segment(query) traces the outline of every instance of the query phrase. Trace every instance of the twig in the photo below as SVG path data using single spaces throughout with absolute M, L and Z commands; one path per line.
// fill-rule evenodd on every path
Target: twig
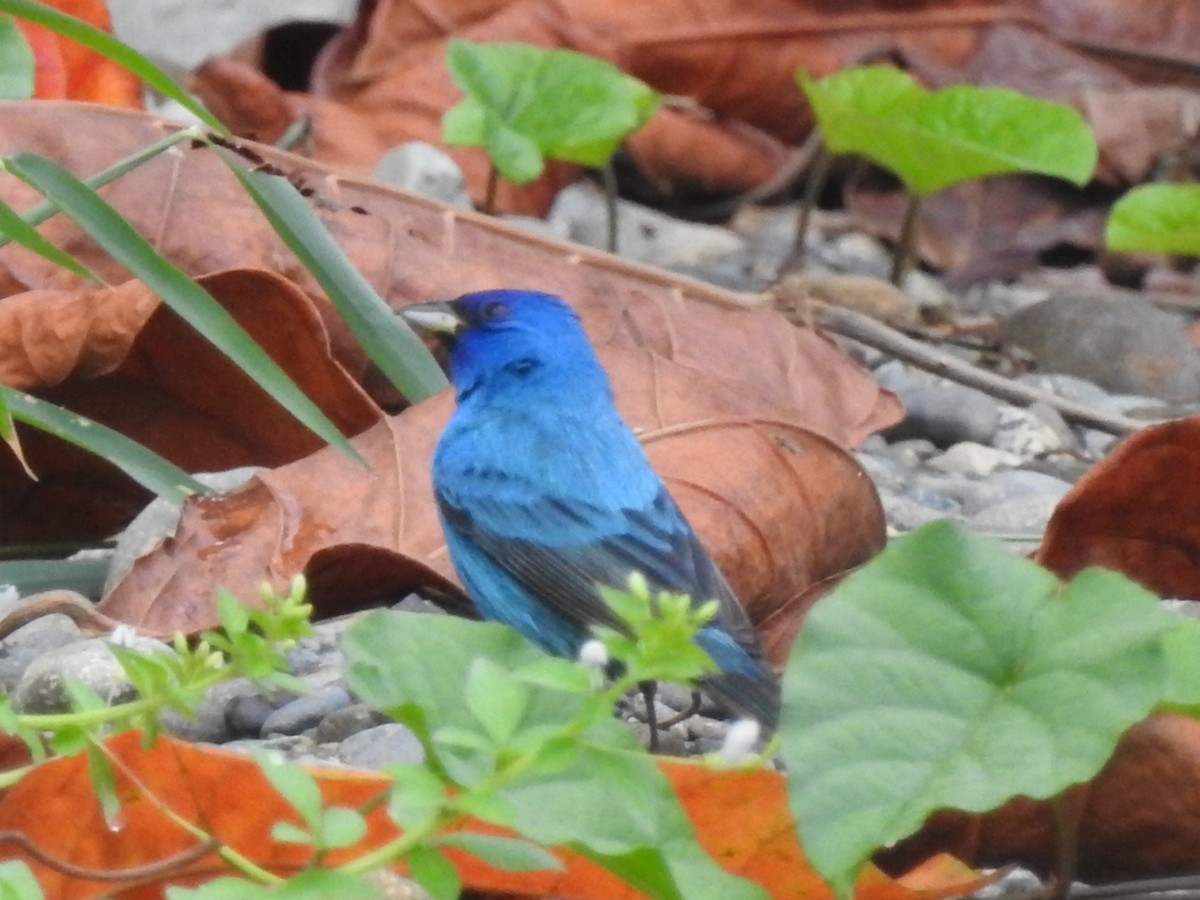
M 1127 435 L 1151 423 L 1104 412 L 978 368 L 960 359 L 919 342 L 872 318 L 842 307 L 811 301 L 812 313 L 820 326 L 832 332 L 861 342 L 926 370 L 1021 406 L 1041 402 L 1055 409 L 1066 419 L 1116 435 Z M 785 309 L 781 310 L 795 321 L 804 321 L 804 312 Z
M 0 834 L 0 843 L 16 844 L 35 860 L 51 869 L 73 878 L 100 881 L 122 882 L 131 881 L 142 881 L 148 878 L 159 878 L 176 873 L 188 864 L 214 852 L 221 845 L 214 839 L 209 839 L 169 857 L 151 863 L 119 869 L 103 869 L 80 866 L 52 855 L 33 843 L 24 832 L 13 830 L 2 830 Z

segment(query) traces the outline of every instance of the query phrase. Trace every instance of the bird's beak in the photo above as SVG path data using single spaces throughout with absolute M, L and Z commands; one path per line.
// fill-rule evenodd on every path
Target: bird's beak
M 403 307 L 399 313 L 409 324 L 439 337 L 453 337 L 465 324 L 463 320 L 449 303 L 444 301 L 432 301 Z

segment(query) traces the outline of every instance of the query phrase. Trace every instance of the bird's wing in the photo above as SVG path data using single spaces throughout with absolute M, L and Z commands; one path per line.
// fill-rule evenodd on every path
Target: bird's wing
M 697 604 L 716 598 L 720 605 L 719 622 L 745 648 L 757 648 L 753 629 L 736 598 L 665 488 L 660 487 L 650 503 L 636 508 L 605 506 L 577 497 L 539 495 L 540 487 L 532 481 L 522 491 L 513 476 L 502 476 L 508 483 L 497 485 L 497 473 L 490 473 L 486 487 L 459 483 L 451 491 L 439 486 L 436 497 L 446 522 L 483 551 L 541 601 L 584 629 L 596 622 L 615 626 L 619 623 L 595 590 L 597 584 L 623 588 L 633 570 L 643 573 L 651 589 L 689 594 Z

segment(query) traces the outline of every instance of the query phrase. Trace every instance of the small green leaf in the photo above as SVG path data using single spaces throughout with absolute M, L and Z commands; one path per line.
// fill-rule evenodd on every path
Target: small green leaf
M 422 341 L 402 319 L 382 300 L 362 274 L 356 269 L 313 210 L 311 205 L 285 178 L 263 172 L 249 171 L 223 151 L 222 157 L 263 212 L 273 229 L 302 262 L 326 292 L 369 357 L 410 402 L 416 403 L 447 386 L 447 378 Z
M 465 701 L 474 716 L 484 727 L 494 742 L 502 745 L 509 740 L 521 724 L 522 718 L 529 701 L 529 688 L 511 677 L 511 673 L 486 658 L 480 657 L 472 662 L 468 669 L 465 690 Z
M 1162 696 L 1166 682 L 1162 638 L 1175 621 L 1149 592 L 1118 574 L 1100 569 L 1085 569 L 1060 591 L 1056 576 L 993 541 L 971 535 L 951 522 L 935 522 L 899 539 L 812 609 L 792 651 L 785 677 L 781 754 L 789 770 L 804 776 L 789 779 L 789 799 L 808 858 L 840 896 L 847 897 L 863 864 L 876 849 L 908 836 L 937 808 L 986 811 L 1019 794 L 1043 800 L 1093 776 L 1109 758 L 1122 732 L 1149 712 Z
M 0 99 L 28 99 L 32 97 L 35 89 L 35 60 L 34 55 L 26 38 L 11 16 L 3 15 L 0 19 Z
M 658 106 L 658 95 L 644 83 L 600 59 L 573 51 L 509 43 L 476 44 L 465 40 L 451 40 L 446 59 L 455 83 L 468 95 L 443 116 L 443 135 L 448 144 L 486 147 L 498 170 L 516 184 L 531 180 L 541 172 L 543 156 L 595 168 L 606 164 L 623 139 L 647 121 Z
M 100 806 L 105 823 L 110 828 L 118 828 L 121 823 L 120 799 L 117 791 L 115 774 L 108 758 L 94 743 L 89 742 L 86 748 L 87 770 L 90 783 Z
M 278 821 L 273 824 L 271 832 L 272 839 L 276 842 L 309 846 L 315 843 L 314 835 L 309 831 L 293 823 L 284 821 Z
M 563 866 L 560 860 L 547 850 L 539 845 L 526 840 L 474 832 L 460 831 L 446 834 L 438 838 L 438 844 L 452 846 L 467 852 L 496 868 L 509 871 L 563 870 Z
M 436 850 L 428 847 L 418 847 L 411 851 L 405 858 L 409 871 L 410 878 L 418 883 L 435 900 L 458 900 L 461 892 L 461 880 L 455 867 L 446 857 Z
M 319 833 L 321 847 L 331 849 L 338 849 L 352 846 L 362 840 L 367 832 L 367 823 L 361 813 L 354 809 L 335 805 L 323 811 Z
M 44 895 L 32 872 L 24 862 L 13 860 L 0 863 L 0 900 L 43 900 Z
M 1167 684 L 1162 706 L 1168 710 L 1194 716 L 1200 715 L 1200 620 L 1183 615 L 1164 636 L 1163 643 L 1167 666 Z
M 1200 184 L 1147 184 L 1133 188 L 1114 204 L 1106 224 L 1105 243 L 1110 250 L 1191 255 L 1200 257 Z
M 909 74 L 889 66 L 863 66 L 844 69 L 815 81 L 801 69 L 795 74 L 815 113 L 825 144 L 832 153 L 858 153 L 893 171 L 911 192 L 922 197 L 963 180 L 1014 172 L 1038 173 L 1082 184 L 1090 179 L 1098 154 L 1093 134 L 1080 114 L 1064 104 L 1038 99 L 1008 89 L 958 85 L 931 92 L 919 86 Z
M 404 829 L 413 829 L 421 825 L 443 807 L 446 801 L 446 788 L 433 772 L 422 766 L 407 764 L 398 764 L 385 768 L 386 773 L 392 777 L 393 783 L 389 793 L 388 814 L 392 821 Z
M 271 784 L 299 814 L 311 832 L 315 832 L 320 828 L 323 804 L 319 787 L 315 779 L 308 772 L 296 765 L 288 763 L 267 752 L 260 752 L 253 754 L 265 776 Z

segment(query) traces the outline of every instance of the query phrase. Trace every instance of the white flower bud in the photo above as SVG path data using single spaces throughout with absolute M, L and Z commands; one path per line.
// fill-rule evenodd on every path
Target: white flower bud
M 600 672 L 608 665 L 609 659 L 607 650 L 603 643 L 596 639 L 590 639 L 582 644 L 578 653 L 578 659 L 580 663 L 589 668 Z

